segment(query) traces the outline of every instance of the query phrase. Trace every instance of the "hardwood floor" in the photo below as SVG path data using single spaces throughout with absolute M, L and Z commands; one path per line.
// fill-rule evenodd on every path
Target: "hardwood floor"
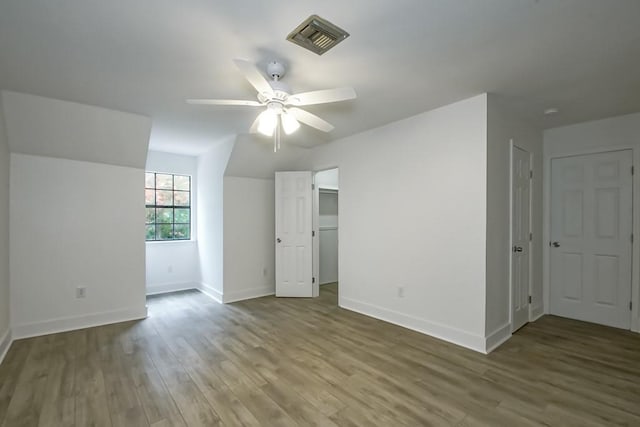
M 614 329 L 548 316 L 522 328 L 509 342 L 487 356 L 336 307 L 336 286 L 326 285 L 317 299 L 279 299 L 268 297 L 221 306 L 195 290 L 149 298 L 149 319 L 15 341 L 0 368 L 0 426 L 194 426 L 279 425 L 366 426 L 478 425 L 499 426 L 557 425 L 561 426 L 640 425 L 640 335 Z

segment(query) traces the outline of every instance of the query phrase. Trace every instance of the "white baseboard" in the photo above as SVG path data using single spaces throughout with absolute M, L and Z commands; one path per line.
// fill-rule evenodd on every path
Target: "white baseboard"
M 166 283 L 168 284 L 163 284 L 147 285 L 146 290 L 146 296 L 153 295 L 174 292 L 195 289 L 199 289 L 199 284 L 195 283 Z
M 201 282 L 198 287 L 197 289 L 202 293 L 213 299 L 215 301 L 219 303 L 223 303 L 223 294 L 215 289 L 211 286 Z
M 14 325 L 12 329 L 14 339 L 25 338 L 75 330 L 121 322 L 142 319 L 147 317 L 147 311 L 146 307 L 138 308 L 140 307 L 121 309 L 112 311 L 60 318 L 44 321 L 18 325 Z
M 545 314 L 541 307 L 539 311 L 535 310 L 532 311 L 531 316 L 530 322 L 534 322 L 536 321 L 545 315 Z
M 275 294 L 275 286 L 263 286 L 234 292 L 224 293 L 221 300 L 225 303 L 229 303 L 271 295 Z
M 632 320 L 631 331 L 635 332 L 640 333 L 640 318 L 632 318 Z
M 349 298 L 341 297 L 339 303 L 340 307 L 388 322 L 458 345 L 478 352 L 485 353 L 485 340 L 483 336 L 476 335 L 428 320 L 415 317 L 370 304 L 354 300 Z
M 511 331 L 512 327 L 511 323 L 507 323 L 500 327 L 487 336 L 485 340 L 485 353 L 487 354 L 494 350 L 505 342 L 510 339 L 512 335 Z
M 11 328 L 9 328 L 0 339 L 0 364 L 1 364 L 5 357 L 13 341 L 12 336 L 12 332 Z
M 275 294 L 275 290 L 273 286 L 260 287 L 252 288 L 240 291 L 224 293 L 217 290 L 208 284 L 200 283 L 197 288 L 202 293 L 208 296 L 219 303 L 229 303 L 271 295 Z

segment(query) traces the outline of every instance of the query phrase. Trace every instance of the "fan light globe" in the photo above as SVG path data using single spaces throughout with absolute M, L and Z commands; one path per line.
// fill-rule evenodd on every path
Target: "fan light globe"
M 289 114 L 285 112 L 284 111 L 281 115 L 282 124 L 284 131 L 287 135 L 289 135 L 295 132 L 300 126 L 299 122 L 296 119 L 296 118 Z
M 272 136 L 275 128 L 277 124 L 277 115 L 272 109 L 268 109 L 263 112 L 260 115 L 259 123 L 258 128 L 258 132 L 266 136 Z

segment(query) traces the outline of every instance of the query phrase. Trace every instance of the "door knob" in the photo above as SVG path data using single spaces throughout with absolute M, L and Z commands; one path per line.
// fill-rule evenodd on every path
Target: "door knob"
M 513 249 L 514 252 L 522 252 L 523 250 L 523 248 L 518 246 L 514 246 Z
M 281 243 L 281 239 L 279 238 L 276 239 L 277 243 Z
M 553 243 L 552 241 L 552 245 L 554 248 L 558 248 L 560 245 L 558 241 L 554 241 Z

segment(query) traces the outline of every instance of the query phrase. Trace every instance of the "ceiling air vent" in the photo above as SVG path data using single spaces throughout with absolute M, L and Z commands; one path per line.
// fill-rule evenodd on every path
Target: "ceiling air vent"
M 350 35 L 340 28 L 324 19 L 316 15 L 312 15 L 308 18 L 287 36 L 287 40 L 299 45 L 319 55 L 323 54 L 348 37 Z

